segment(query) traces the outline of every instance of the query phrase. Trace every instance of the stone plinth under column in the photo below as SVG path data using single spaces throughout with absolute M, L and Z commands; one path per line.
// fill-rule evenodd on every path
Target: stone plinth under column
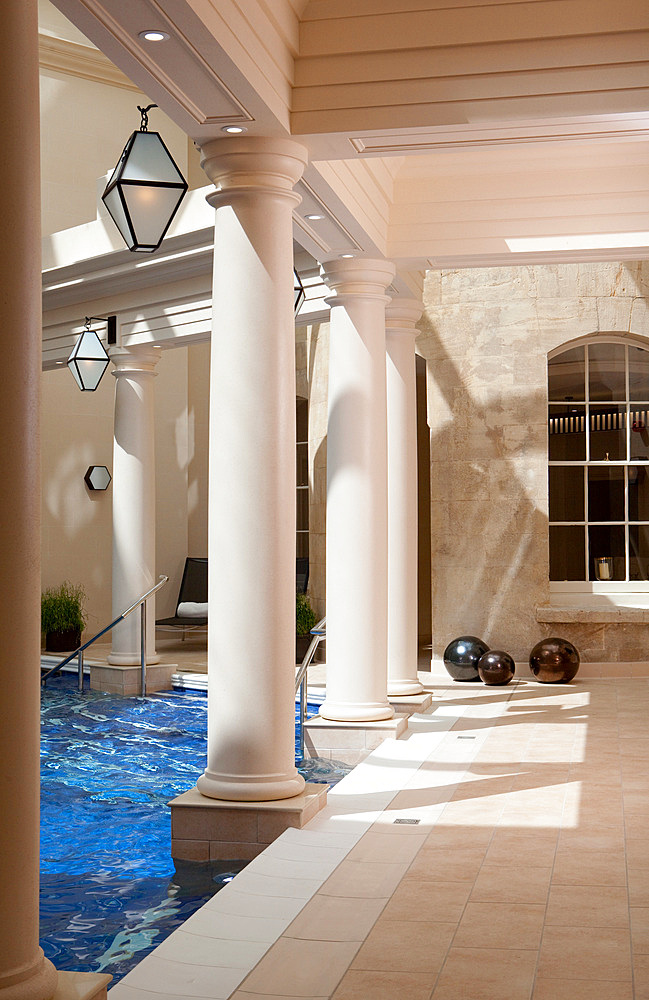
M 354 765 L 361 761 L 387 738 L 398 739 L 408 729 L 408 714 L 395 714 L 391 719 L 368 722 L 336 722 L 317 716 L 305 722 L 305 757 L 319 757 L 336 760 Z
M 141 665 L 126 665 L 107 664 L 99 666 L 90 666 L 90 689 L 127 697 L 141 694 Z M 172 675 L 178 670 L 178 663 L 146 664 L 146 689 L 148 694 L 158 691 L 170 690 L 172 686 Z
M 286 799 L 258 802 L 215 799 L 204 796 L 195 787 L 183 793 L 170 802 L 172 839 L 171 852 L 174 858 L 185 860 L 250 860 L 259 854 L 288 828 L 302 828 L 326 805 L 328 787 L 324 784 L 306 783 L 303 793 Z
M 113 977 L 109 974 L 82 972 L 59 971 L 57 988 L 51 1000 L 106 1000 L 107 994 L 107 987 Z
M 396 713 L 404 713 L 408 715 L 415 713 L 425 712 L 432 704 L 432 693 L 424 691 L 419 694 L 413 694 L 401 696 L 388 696 L 389 702 L 394 709 Z

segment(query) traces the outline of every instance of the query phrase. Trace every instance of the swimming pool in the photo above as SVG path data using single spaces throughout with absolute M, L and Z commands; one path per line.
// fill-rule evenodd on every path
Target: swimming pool
M 113 984 L 219 889 L 228 873 L 243 868 L 243 862 L 175 863 L 170 856 L 170 812 L 167 801 L 194 785 L 206 764 L 207 699 L 204 693 L 164 692 L 142 698 L 122 698 L 93 691 L 79 695 L 73 674 L 50 680 L 42 695 L 41 734 L 41 947 L 60 970 L 105 971 L 114 975 Z M 333 761 L 306 761 L 299 769 L 309 780 L 335 783 L 350 769 Z

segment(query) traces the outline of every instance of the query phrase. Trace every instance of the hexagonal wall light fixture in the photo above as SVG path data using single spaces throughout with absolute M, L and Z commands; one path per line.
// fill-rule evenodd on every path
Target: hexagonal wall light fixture
M 107 489 L 111 481 L 111 476 L 107 467 L 103 466 L 90 466 L 87 470 L 84 476 L 84 480 L 89 490 L 98 491 L 102 491 Z
M 187 191 L 188 185 L 158 132 L 148 132 L 148 111 L 158 106 L 152 103 L 145 108 L 137 107 L 142 116 L 140 130 L 132 133 L 110 178 L 102 197 L 107 209 L 130 251 L 153 252 L 159 247 Z

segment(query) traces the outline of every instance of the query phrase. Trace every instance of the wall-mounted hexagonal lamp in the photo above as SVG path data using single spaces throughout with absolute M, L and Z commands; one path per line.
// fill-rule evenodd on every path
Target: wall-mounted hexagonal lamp
M 294 314 L 297 315 L 306 297 L 304 287 L 298 272 L 294 267 Z
M 87 470 L 84 476 L 84 480 L 89 490 L 102 491 L 107 489 L 111 481 L 111 476 L 106 466 L 90 466 Z

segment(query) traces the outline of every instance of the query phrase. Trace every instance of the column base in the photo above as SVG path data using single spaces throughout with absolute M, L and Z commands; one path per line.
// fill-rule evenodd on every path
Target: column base
M 242 802 L 283 800 L 299 795 L 304 791 L 305 783 L 304 778 L 294 769 L 293 775 L 280 776 L 276 775 L 267 777 L 262 775 L 252 776 L 248 779 L 244 776 L 221 775 L 207 770 L 198 780 L 196 786 L 200 793 L 208 798 Z
M 73 972 L 59 971 L 57 988 L 52 1000 L 107 1000 L 107 987 L 113 977 L 107 974 L 84 972 Z
M 57 984 L 58 972 L 52 963 L 44 957 L 42 949 L 38 948 L 39 958 L 24 978 L 19 979 L 12 975 L 6 976 L 9 981 L 6 985 L 0 984 L 0 1000 L 50 1000 L 55 994 Z
M 365 722 L 380 721 L 391 719 L 394 715 L 394 710 L 388 702 L 372 702 L 368 703 L 348 702 L 336 702 L 326 699 L 320 708 L 319 716 L 327 720 L 345 722 Z
M 387 687 L 388 699 L 395 697 L 401 697 L 409 695 L 421 694 L 424 690 L 423 686 L 416 678 L 412 679 L 396 679 L 392 680 L 388 678 L 388 685 Z
M 90 689 L 127 697 L 135 696 L 141 694 L 141 665 L 133 666 L 102 664 L 97 666 L 90 664 Z M 178 668 L 178 664 L 170 663 L 149 664 L 146 669 L 146 685 L 147 693 L 168 690 L 172 688 L 172 677 Z
M 184 860 L 252 860 L 288 828 L 302 828 L 326 805 L 328 786 L 321 784 L 306 784 L 301 794 L 280 801 L 230 802 L 208 798 L 193 788 L 170 801 L 172 838 L 171 853 L 174 858 Z
M 114 665 L 124 666 L 141 665 L 141 660 L 140 653 L 122 653 L 110 652 L 107 657 L 107 663 Z M 160 654 L 154 652 L 146 656 L 146 665 L 153 665 L 160 662 L 161 658 Z
M 353 765 L 360 762 L 386 739 L 400 739 L 408 728 L 408 716 L 404 714 L 396 714 L 392 719 L 367 722 L 334 722 L 317 716 L 305 722 L 305 757 L 319 757 L 339 761 Z

